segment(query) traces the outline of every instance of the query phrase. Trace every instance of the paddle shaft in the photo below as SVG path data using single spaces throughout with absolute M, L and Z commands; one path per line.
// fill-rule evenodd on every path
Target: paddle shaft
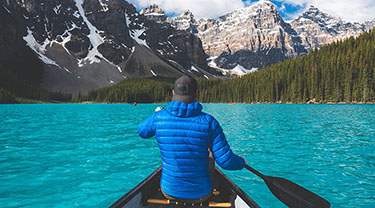
M 245 167 L 247 169 L 255 174 L 264 180 L 266 180 L 266 179 L 265 175 L 264 175 L 251 167 L 250 166 L 246 164 Z

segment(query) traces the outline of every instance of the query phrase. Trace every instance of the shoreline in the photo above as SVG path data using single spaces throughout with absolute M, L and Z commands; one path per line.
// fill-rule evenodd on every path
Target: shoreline
M 375 102 L 232 102 L 228 103 L 224 102 L 202 102 L 202 104 L 225 104 L 229 105 L 238 104 L 250 104 L 248 105 L 255 104 L 319 104 L 341 104 L 339 105 L 348 104 L 375 104 Z M 134 105 L 134 103 L 132 102 L 97 102 L 93 101 L 73 102 L 46 102 L 38 101 L 36 102 L 15 103 L 1 103 L 0 105 L 9 104 L 127 104 Z M 154 103 L 136 103 L 137 105 L 140 104 L 168 104 L 168 102 L 158 102 Z

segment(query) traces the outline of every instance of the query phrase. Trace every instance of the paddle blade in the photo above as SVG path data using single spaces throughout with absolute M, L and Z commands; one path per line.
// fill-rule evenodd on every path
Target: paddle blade
M 282 202 L 289 207 L 296 208 L 330 208 L 330 203 L 326 200 L 312 192 L 288 180 L 282 178 L 276 177 L 265 176 L 263 179 L 268 187 L 275 196 Z

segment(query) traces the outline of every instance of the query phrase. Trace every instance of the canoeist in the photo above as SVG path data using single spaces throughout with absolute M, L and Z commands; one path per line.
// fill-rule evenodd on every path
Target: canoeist
M 161 190 L 167 199 L 190 203 L 199 203 L 208 199 L 211 195 L 213 187 L 210 174 L 209 155 L 212 151 L 213 157 L 218 165 L 227 170 L 240 170 L 245 166 L 246 161 L 243 157 L 235 155 L 232 151 L 218 122 L 213 116 L 202 112 L 202 105 L 195 100 L 198 95 L 197 83 L 195 79 L 189 76 L 182 76 L 175 81 L 172 100 L 168 105 L 168 109 L 159 109 L 140 124 L 138 130 L 139 135 L 144 138 L 148 138 L 155 135 L 159 146 L 162 158 L 162 172 L 160 184 Z

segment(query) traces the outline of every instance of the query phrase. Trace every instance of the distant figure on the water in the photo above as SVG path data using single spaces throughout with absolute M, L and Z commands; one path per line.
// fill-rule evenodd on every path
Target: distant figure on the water
M 138 104 L 135 102 L 134 101 L 133 106 L 136 106 Z
M 213 116 L 202 112 L 202 105 L 195 100 L 198 95 L 197 83 L 195 79 L 189 76 L 182 76 L 175 81 L 172 100 L 168 105 L 167 109 L 156 109 L 154 113 L 140 124 L 138 130 L 139 135 L 144 138 L 148 138 L 155 135 L 159 146 L 162 158 L 162 163 L 161 190 L 167 199 L 190 203 L 199 203 L 207 200 L 212 195 L 213 186 L 210 174 L 214 167 L 214 162 L 209 160 L 209 154 L 213 153 L 213 157 L 218 165 L 227 170 L 240 170 L 245 166 L 246 161 L 243 157 L 235 155 L 232 151 L 218 122 Z
M 155 110 L 155 112 L 157 112 L 165 108 L 161 107 L 157 107 Z

